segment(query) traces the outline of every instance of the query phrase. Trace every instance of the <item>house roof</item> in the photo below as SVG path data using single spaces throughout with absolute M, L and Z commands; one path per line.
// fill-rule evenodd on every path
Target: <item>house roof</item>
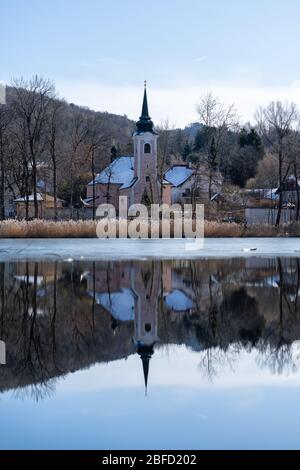
M 54 197 L 53 196 L 49 194 L 45 194 L 37 192 L 37 200 L 38 202 L 45 201 L 54 201 Z M 27 198 L 25 197 L 22 197 L 15 199 L 14 202 L 26 202 Z M 33 202 L 34 200 L 34 195 L 32 194 L 28 196 L 28 200 L 29 202 Z M 59 198 L 57 198 L 57 201 L 59 201 L 63 202 L 63 200 Z
M 193 169 L 188 166 L 184 165 L 174 165 L 164 173 L 164 179 L 171 184 L 176 187 L 180 186 L 185 182 L 193 175 L 194 171 Z
M 130 321 L 134 320 L 135 304 L 135 295 L 131 289 L 125 288 L 121 288 L 121 290 L 117 292 L 106 293 L 96 293 L 96 302 L 108 311 L 116 320 L 125 321 Z M 93 292 L 89 292 L 89 295 L 93 296 Z
M 125 189 L 131 187 L 135 181 L 134 176 L 134 156 L 120 156 L 114 160 L 111 164 L 100 173 L 96 176 L 95 181 L 91 181 L 88 185 L 91 186 L 95 183 L 96 184 L 117 184 L 121 186 L 120 190 L 121 189 Z
M 167 306 L 170 310 L 182 312 L 190 310 L 194 307 L 194 302 L 183 292 L 179 290 L 175 290 L 170 293 L 171 294 L 166 295 L 165 300 L 165 302 Z
M 26 197 L 22 197 L 15 199 L 14 202 L 25 202 L 27 199 Z M 44 200 L 42 195 L 41 193 L 37 193 L 37 201 L 42 201 Z M 31 202 L 35 201 L 34 200 L 34 195 L 32 194 L 28 196 L 28 201 Z

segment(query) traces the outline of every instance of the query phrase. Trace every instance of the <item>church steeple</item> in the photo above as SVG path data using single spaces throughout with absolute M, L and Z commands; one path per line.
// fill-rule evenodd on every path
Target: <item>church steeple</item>
M 142 113 L 140 119 L 145 118 L 150 118 L 148 110 L 147 92 L 146 86 L 146 82 L 145 80 L 144 87 L 144 93 L 142 109 Z
M 147 396 L 147 392 L 148 380 L 149 370 L 150 360 L 153 354 L 153 345 L 143 345 L 139 342 L 138 349 L 138 353 L 140 356 L 142 361 L 144 378 L 145 388 L 145 393 Z
M 146 82 L 145 80 L 144 87 L 144 94 L 143 99 L 142 112 L 138 122 L 136 124 L 137 128 L 137 132 L 138 134 L 146 132 L 150 132 L 154 134 L 155 133 L 153 129 L 153 123 L 150 116 L 149 115 L 148 107 L 147 92 L 146 86 Z

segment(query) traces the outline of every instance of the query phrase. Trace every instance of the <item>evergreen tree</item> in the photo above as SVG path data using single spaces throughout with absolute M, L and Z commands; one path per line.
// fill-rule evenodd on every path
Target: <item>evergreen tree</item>
M 217 169 L 217 150 L 215 140 L 215 139 L 213 136 L 211 143 L 209 151 L 209 165 L 212 170 L 216 171 Z
M 190 161 L 189 160 L 189 158 L 192 152 L 191 147 L 187 139 L 186 142 L 182 152 L 182 158 L 184 162 Z

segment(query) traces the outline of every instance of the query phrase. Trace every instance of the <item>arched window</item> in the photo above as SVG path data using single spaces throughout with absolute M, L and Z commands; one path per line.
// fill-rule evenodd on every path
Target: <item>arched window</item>
M 151 153 L 151 147 L 149 143 L 146 143 L 144 146 L 144 153 L 147 154 Z

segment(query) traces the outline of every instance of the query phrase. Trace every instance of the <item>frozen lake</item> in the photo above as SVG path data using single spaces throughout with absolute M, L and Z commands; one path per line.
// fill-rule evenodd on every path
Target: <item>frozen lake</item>
M 285 257 L 300 257 L 300 238 L 222 238 L 214 239 L 210 238 L 205 240 L 202 248 L 197 248 L 195 240 L 177 239 L 143 240 L 121 239 L 111 240 L 93 239 L 0 239 L 0 261 L 25 259 L 38 260 L 42 259 L 81 260 L 147 259 L 151 258 L 162 259 L 224 258 L 239 257 L 272 257 L 276 256 Z
M 287 240 L 278 240 L 280 247 L 288 256 L 240 257 L 230 258 L 231 252 L 239 253 L 246 241 L 226 240 L 222 252 L 222 241 L 209 240 L 203 253 L 215 254 L 215 245 L 220 253 L 220 258 L 163 260 L 159 259 L 119 260 L 24 259 L 0 263 L 0 449 L 131 449 L 133 444 L 138 449 L 297 449 L 300 445 L 299 428 L 300 412 L 300 260 L 287 254 L 298 246 Z M 3 242 L 12 256 L 33 254 L 38 256 L 66 251 L 76 257 L 85 252 L 90 255 L 89 242 L 95 251 L 99 247 L 98 256 L 137 256 L 155 249 L 166 256 L 183 249 L 182 242 L 130 242 L 58 241 Z M 261 254 L 263 246 L 254 239 Z M 263 247 L 271 249 L 276 240 Z

